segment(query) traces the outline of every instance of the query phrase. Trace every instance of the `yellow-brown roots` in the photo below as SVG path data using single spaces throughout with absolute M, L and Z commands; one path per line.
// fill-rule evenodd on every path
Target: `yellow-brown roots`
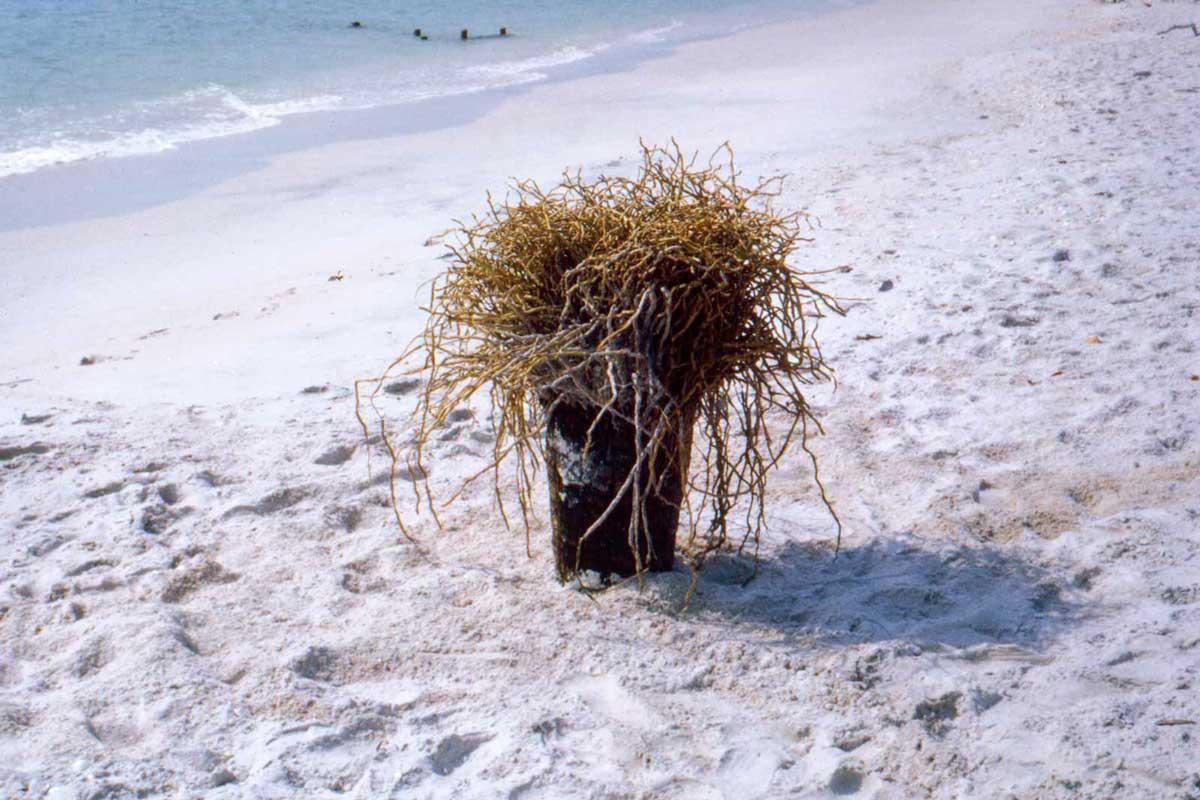
M 477 392 L 489 392 L 496 437 L 490 465 L 502 514 L 508 505 L 500 489 L 500 463 L 515 461 L 515 496 L 528 534 L 534 475 L 546 456 L 547 421 L 563 407 L 586 411 L 598 426 L 628 431 L 635 464 L 618 490 L 633 501 L 626 528 L 638 575 L 645 568 L 646 506 L 673 467 L 685 466 L 687 527 L 677 547 L 693 567 L 730 541 L 732 513 L 745 522 L 737 544 L 757 546 L 765 522 L 763 508 L 768 472 L 795 443 L 812 458 L 817 487 L 835 521 L 807 438 L 821 429 L 804 394 L 805 386 L 833 378 L 814 337 L 816 322 L 829 312 L 843 313 L 836 301 L 808 281 L 817 272 L 800 272 L 787 265 L 808 223 L 803 212 L 779 214 L 772 207 L 780 179 L 742 186 L 728 145 L 706 163 L 687 158 L 674 143 L 670 149 L 644 147 L 638 177 L 589 180 L 570 174 L 549 192 L 532 182 L 517 183 L 504 203 L 489 201 L 489 211 L 444 235 L 452 258 L 448 270 L 432 284 L 426 329 L 392 368 L 417 357 L 425 380 L 410 457 L 417 475 L 432 433 Z M 669 442 L 691 441 L 695 420 L 694 455 L 662 452 Z M 781 410 L 791 423 L 770 431 L 767 414 Z M 604 522 L 599 519 L 578 538 L 580 544 Z

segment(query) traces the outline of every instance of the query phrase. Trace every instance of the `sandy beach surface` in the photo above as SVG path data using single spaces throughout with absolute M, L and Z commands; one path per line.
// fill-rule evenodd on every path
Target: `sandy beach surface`
M 446 125 L 291 150 L 153 203 L 77 169 L 23 202 L 91 210 L 46 224 L 0 227 L 0 797 L 13 798 L 824 798 L 1200 798 L 1200 38 L 1173 26 L 1200 20 L 1196 3 L 1062 0 L 880 0 L 678 48 L 642 63 L 496 95 Z M 775 473 L 757 576 L 749 556 L 721 555 L 702 575 L 689 610 L 678 612 L 690 578 L 682 570 L 591 597 L 555 583 L 544 509 L 530 539 L 505 529 L 486 484 L 441 513 L 445 529 L 405 506 L 418 547 L 402 539 L 388 506 L 384 452 L 357 427 L 352 381 L 381 371 L 420 327 L 424 284 L 446 264 L 426 241 L 517 176 L 552 182 L 562 169 L 628 174 L 639 140 L 707 151 L 729 139 L 747 176 L 791 174 L 783 201 L 820 219 L 798 268 L 851 267 L 827 280 L 850 311 L 822 328 L 821 341 L 841 384 L 813 395 L 828 434 L 814 444 L 846 532 L 839 555 L 802 452 Z M 446 493 L 485 463 L 493 437 L 482 405 L 445 429 L 429 462 L 432 487 Z M 396 380 L 376 406 L 403 439 L 416 388 Z M 118 163 L 130 175 L 187 170 L 188 149 Z

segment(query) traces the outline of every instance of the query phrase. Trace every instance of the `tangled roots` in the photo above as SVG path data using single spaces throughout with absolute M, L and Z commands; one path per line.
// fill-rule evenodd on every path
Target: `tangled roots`
M 509 518 L 500 488 L 500 463 L 515 459 L 516 497 L 528 533 L 535 472 L 545 460 L 560 495 L 571 481 L 600 483 L 599 501 L 569 536 L 555 529 L 560 577 L 567 580 L 586 567 L 588 542 L 616 523 L 627 546 L 625 575 L 667 567 L 676 548 L 698 567 L 707 555 L 731 541 L 731 514 L 744 514 L 739 546 L 757 545 L 765 523 L 763 507 L 768 471 L 797 442 L 813 460 L 815 482 L 836 522 L 807 440 L 822 429 L 804 394 L 806 386 L 834 378 L 814 337 L 817 321 L 829 313 L 844 313 L 835 299 L 807 281 L 817 272 L 800 273 L 786 263 L 808 228 L 804 212 L 781 214 L 772 209 L 780 178 L 742 186 L 728 144 L 699 166 L 674 144 L 669 150 L 644 146 L 637 178 L 601 177 L 591 183 L 572 173 L 549 192 L 532 182 L 518 182 L 504 203 L 490 200 L 487 213 L 444 234 L 452 258 L 448 270 L 432 284 L 426 329 L 397 363 L 422 355 L 425 380 L 412 456 L 419 469 L 426 445 L 451 413 L 480 391 L 489 391 L 496 438 L 490 468 L 506 524 Z M 601 476 L 596 454 L 604 448 L 619 474 Z M 675 527 L 681 508 L 687 509 L 687 535 L 675 546 Z M 766 417 L 781 411 L 791 423 L 772 435 Z M 669 551 L 661 546 L 663 525 L 671 527 Z M 613 457 L 613 441 L 626 457 Z

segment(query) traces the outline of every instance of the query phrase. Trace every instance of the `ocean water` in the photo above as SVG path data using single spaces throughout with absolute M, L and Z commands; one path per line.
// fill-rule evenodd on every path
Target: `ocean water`
M 635 58 L 639 49 L 714 35 L 810 11 L 822 0 L 778 0 L 756 3 L 737 0 L 358 0 L 349 3 L 314 0 L 0 0 L 0 178 L 79 160 L 157 152 L 188 142 L 271 127 L 292 114 L 418 102 L 426 98 L 474 92 L 546 79 L 555 67 L 623 49 Z M 459 40 L 463 27 L 473 32 L 469 42 Z M 427 33 L 427 42 L 412 36 L 417 27 Z M 508 37 L 493 36 L 504 25 Z

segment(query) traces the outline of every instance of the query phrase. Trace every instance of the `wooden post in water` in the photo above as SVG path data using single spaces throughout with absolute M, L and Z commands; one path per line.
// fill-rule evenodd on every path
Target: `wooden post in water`
M 502 37 L 507 36 L 507 28 L 505 27 L 501 27 L 499 31 L 499 35 Z
M 462 40 L 464 41 L 468 40 L 469 36 L 468 29 L 463 28 L 460 35 Z
M 420 28 L 416 28 L 413 32 L 413 36 L 418 38 L 422 37 L 422 29 Z

